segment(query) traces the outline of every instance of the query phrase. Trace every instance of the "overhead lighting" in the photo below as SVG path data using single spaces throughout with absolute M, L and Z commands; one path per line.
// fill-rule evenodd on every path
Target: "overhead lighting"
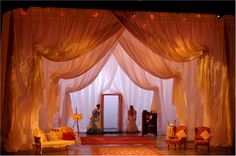
M 216 16 L 219 20 L 223 15 L 217 14 Z

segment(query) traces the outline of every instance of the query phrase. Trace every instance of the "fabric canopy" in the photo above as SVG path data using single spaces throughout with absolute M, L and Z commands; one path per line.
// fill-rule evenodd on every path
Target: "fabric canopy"
M 228 58 L 234 55 L 234 17 L 227 15 L 218 20 L 215 15 L 195 14 L 159 13 L 149 12 L 128 12 L 86 9 L 40 8 L 32 8 L 27 10 L 17 9 L 10 11 L 3 15 L 2 29 L 1 86 L 1 102 L 2 132 L 1 137 L 7 151 L 14 151 L 30 149 L 33 141 L 32 133 L 34 129 L 39 127 L 45 130 L 49 129 L 58 114 L 63 120 L 64 124 L 68 123 L 69 116 L 72 111 L 71 98 L 73 99 L 73 92 L 79 91 L 92 84 L 104 67 L 104 81 L 93 98 L 93 105 L 84 105 L 84 110 L 89 111 L 99 100 L 99 96 L 104 92 L 112 89 L 123 93 L 125 100 L 125 106 L 128 106 L 128 95 L 133 96 L 125 90 L 125 80 L 121 80 L 123 90 L 115 82 L 117 71 L 124 72 L 136 86 L 153 92 L 151 104 L 151 109 L 158 112 L 160 121 L 158 127 L 160 131 L 166 128 L 167 116 L 162 113 L 172 113 L 165 102 L 167 92 L 172 91 L 171 103 L 175 106 L 177 119 L 189 128 L 189 139 L 193 139 L 195 126 L 208 126 L 212 128 L 213 137 L 211 142 L 212 146 L 232 146 L 234 138 L 234 97 L 232 85 L 234 81 L 234 60 Z M 164 79 L 173 79 L 173 84 L 168 91 L 164 89 Z M 110 58 L 115 59 L 117 63 L 106 69 L 105 65 Z M 141 109 L 147 107 L 134 104 Z

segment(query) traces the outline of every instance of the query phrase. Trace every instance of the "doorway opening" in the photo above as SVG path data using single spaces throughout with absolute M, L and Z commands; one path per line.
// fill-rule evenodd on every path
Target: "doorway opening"
M 121 94 L 102 94 L 102 121 L 103 132 L 121 132 L 122 128 L 122 98 Z

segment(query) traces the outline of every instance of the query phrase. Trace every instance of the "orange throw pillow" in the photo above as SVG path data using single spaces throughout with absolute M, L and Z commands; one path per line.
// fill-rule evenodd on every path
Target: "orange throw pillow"
M 73 133 L 71 132 L 63 132 L 63 140 L 74 140 L 75 138 Z

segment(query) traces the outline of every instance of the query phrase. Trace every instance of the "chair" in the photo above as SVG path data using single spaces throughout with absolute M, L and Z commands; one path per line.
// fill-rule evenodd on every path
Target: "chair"
M 179 149 L 181 149 L 181 145 L 183 144 L 185 148 L 186 151 L 187 134 L 188 130 L 186 126 L 174 126 L 173 128 L 174 134 L 173 132 L 173 136 L 167 136 L 166 138 L 166 142 L 168 146 L 168 150 L 169 148 L 170 143 L 172 145 L 174 145 L 174 149 L 176 150 L 176 145 L 179 145 Z
M 211 128 L 206 127 L 202 126 L 198 127 L 196 127 L 195 130 L 195 139 L 194 137 L 195 150 L 197 150 L 198 145 L 204 145 L 208 147 L 208 153 L 210 150 L 210 141 L 212 136 L 211 133 Z

